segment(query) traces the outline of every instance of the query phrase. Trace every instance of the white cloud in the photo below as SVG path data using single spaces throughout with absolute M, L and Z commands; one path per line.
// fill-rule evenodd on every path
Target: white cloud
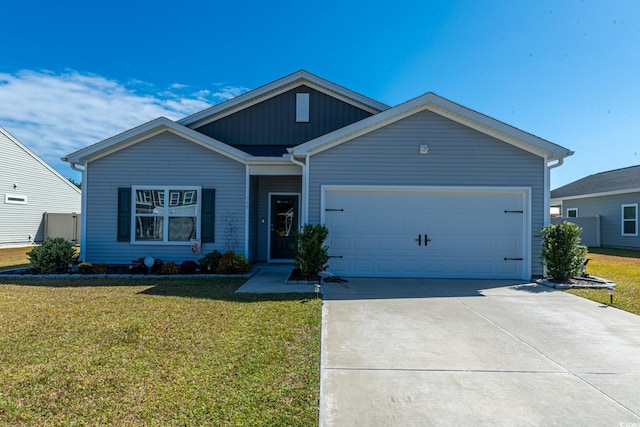
M 153 91 L 153 85 L 146 82 L 132 81 L 125 84 L 96 75 L 84 74 L 73 71 L 63 74 L 24 70 L 14 74 L 0 73 L 0 124 L 44 160 L 68 177 L 69 167 L 59 158 L 79 149 L 161 116 L 175 120 L 194 113 L 221 101 L 227 100 L 245 92 L 247 88 L 226 86 L 213 92 L 207 89 L 188 94 L 188 86 L 176 83 L 171 86 L 168 91 Z

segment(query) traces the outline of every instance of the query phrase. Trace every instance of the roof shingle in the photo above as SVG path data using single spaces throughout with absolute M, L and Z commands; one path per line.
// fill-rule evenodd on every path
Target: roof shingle
M 554 199 L 600 193 L 625 190 L 640 189 L 640 165 L 608 171 L 591 175 L 568 184 L 551 191 L 551 198 Z

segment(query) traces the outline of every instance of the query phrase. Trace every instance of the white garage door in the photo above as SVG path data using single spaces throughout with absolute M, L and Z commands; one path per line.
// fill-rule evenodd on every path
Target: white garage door
M 355 187 L 327 186 L 323 188 L 324 196 L 323 207 L 324 222 L 329 231 L 330 270 L 337 275 L 357 277 L 423 277 L 446 278 L 511 278 L 526 279 L 530 271 L 527 246 L 528 242 L 528 191 L 524 189 L 463 188 Z

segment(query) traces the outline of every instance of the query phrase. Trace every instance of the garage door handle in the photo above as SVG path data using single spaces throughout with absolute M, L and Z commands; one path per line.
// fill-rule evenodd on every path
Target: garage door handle
M 431 239 L 429 239 L 427 234 L 425 234 L 424 237 L 424 245 L 426 246 L 429 244 L 427 243 L 431 241 Z
M 421 246 L 421 240 L 422 236 L 423 235 L 419 234 L 417 239 L 415 239 L 418 243 L 419 246 Z

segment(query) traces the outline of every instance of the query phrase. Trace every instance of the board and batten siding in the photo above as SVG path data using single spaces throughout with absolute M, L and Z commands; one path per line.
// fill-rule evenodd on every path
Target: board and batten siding
M 41 243 L 44 239 L 44 231 L 43 216 L 45 212 L 60 213 L 81 213 L 81 191 L 67 179 L 54 170 L 27 148 L 18 144 L 0 128 L 0 196 L 0 245 L 25 245 L 30 244 L 30 234 L 34 242 Z M 6 194 L 24 196 L 27 200 L 26 204 L 18 204 L 6 203 Z
M 592 217 L 600 214 L 601 236 L 601 246 L 621 248 L 640 249 L 640 236 L 622 236 L 622 205 L 631 204 L 638 204 L 640 210 L 640 192 L 632 193 L 600 196 L 566 200 L 562 202 L 563 207 L 562 211 L 562 215 L 566 216 L 567 209 L 578 208 L 578 217 Z
M 531 231 L 532 241 L 532 275 L 539 275 L 543 273 L 540 251 L 541 246 L 540 231 L 544 224 L 544 186 L 545 164 L 544 159 L 429 111 L 423 111 L 312 156 L 309 163 L 309 222 L 320 223 L 320 201 L 321 185 L 471 186 L 531 187 L 532 219 Z M 419 149 L 424 144 L 429 146 L 428 154 L 420 154 Z
M 215 249 L 223 252 L 227 249 L 225 245 L 225 218 L 231 218 L 237 230 L 237 252 L 243 252 L 245 239 L 245 165 L 169 132 L 165 132 L 89 163 L 86 169 L 85 178 L 87 187 L 86 214 L 86 250 L 82 260 L 93 263 L 102 262 L 127 264 L 138 258 L 149 256 L 179 263 L 188 260 L 196 261 L 203 255 Z M 136 244 L 117 241 L 117 204 L 118 188 L 129 187 L 134 185 L 165 186 L 197 186 L 215 189 L 215 243 L 202 244 L 201 255 L 192 254 L 190 245 Z
M 280 146 L 291 147 L 307 141 L 365 118 L 371 116 L 371 113 L 339 100 L 324 93 L 303 85 L 273 97 L 237 112 L 195 129 L 206 135 L 233 146 L 255 145 Z M 309 93 L 309 121 L 301 123 L 296 122 L 296 97 L 297 93 Z

